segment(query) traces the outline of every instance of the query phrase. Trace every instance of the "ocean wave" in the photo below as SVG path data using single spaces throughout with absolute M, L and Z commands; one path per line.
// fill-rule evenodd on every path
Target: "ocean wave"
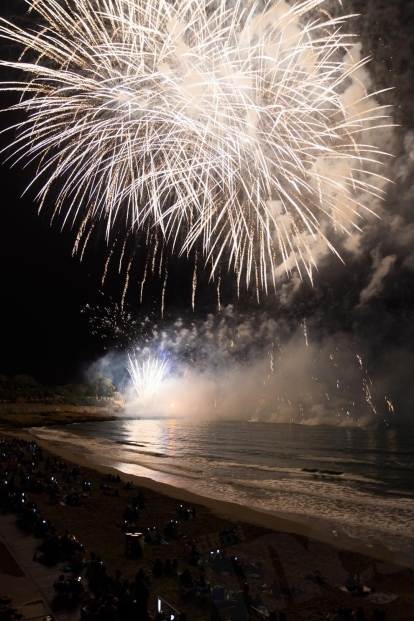
M 344 449 L 332 445 L 332 454 L 322 454 L 329 446 L 330 438 L 323 436 L 314 444 L 302 437 L 296 437 L 297 451 L 291 450 L 294 442 L 290 440 L 285 445 L 279 435 L 273 440 L 269 433 L 263 434 L 263 446 L 258 450 L 258 439 L 248 446 L 248 438 L 237 434 L 238 428 L 233 425 L 231 437 L 221 434 L 219 423 L 214 438 L 206 437 L 203 429 L 188 425 L 174 432 L 174 445 L 170 443 L 170 430 L 158 425 L 146 426 L 143 420 L 142 425 L 118 423 L 108 428 L 104 422 L 94 429 L 80 425 L 75 429 L 38 428 L 32 431 L 38 438 L 71 451 L 72 455 L 87 455 L 89 461 L 111 466 L 123 472 L 145 476 L 209 497 L 226 500 L 263 510 L 332 521 L 336 525 L 351 525 L 350 531 L 369 537 L 380 537 L 381 533 L 390 533 L 407 538 L 411 535 L 414 512 L 414 497 L 411 491 L 410 473 L 414 464 L 403 463 L 405 453 L 396 450 L 392 458 L 378 450 L 378 455 L 361 453 L 360 444 Z
M 143 444 L 131 441 L 123 440 L 115 440 L 115 443 L 121 445 L 134 446 L 141 447 L 145 447 L 147 443 Z

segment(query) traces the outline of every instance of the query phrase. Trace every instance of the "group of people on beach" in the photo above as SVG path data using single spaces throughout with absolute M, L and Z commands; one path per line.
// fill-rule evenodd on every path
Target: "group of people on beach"
M 133 580 L 123 577 L 121 570 L 106 566 L 103 556 L 96 551 L 86 552 L 85 547 L 69 529 L 60 534 L 48 518 L 44 516 L 33 499 L 38 495 L 47 495 L 49 504 L 77 507 L 87 505 L 94 488 L 104 495 L 120 496 L 119 486 L 122 482 L 119 475 L 106 475 L 100 484 L 92 483 L 79 466 L 69 465 L 62 460 L 45 455 L 36 443 L 15 438 L 0 439 L 0 506 L 2 513 L 13 512 L 16 516 L 19 527 L 41 540 L 41 554 L 35 553 L 33 560 L 48 565 L 63 564 L 63 569 L 54 582 L 55 594 L 62 602 L 78 603 L 82 621 L 186 621 L 188 616 L 183 612 L 159 612 L 151 614 L 148 609 L 150 590 L 157 586 L 162 593 L 162 579 L 176 580 L 178 600 L 185 602 L 187 608 L 194 609 L 195 601 L 204 611 L 211 610 L 211 620 L 247 621 L 266 618 L 270 621 L 287 621 L 285 612 L 268 611 L 263 601 L 264 597 L 280 604 L 284 596 L 291 596 L 281 586 L 276 578 L 268 585 L 257 586 L 255 595 L 251 594 L 247 578 L 252 576 L 257 581 L 262 581 L 265 570 L 260 560 L 241 559 L 237 554 L 228 553 L 227 548 L 238 544 L 236 529 L 222 530 L 218 536 L 219 548 L 205 555 L 199 551 L 196 541 L 186 537 L 187 524 L 182 530 L 179 521 L 195 521 L 200 517 L 195 507 L 189 508 L 179 505 L 173 518 L 160 530 L 154 526 L 143 528 L 141 516 L 151 502 L 151 498 L 135 488 L 133 482 L 126 483 L 122 490 L 131 492 L 119 526 L 126 538 L 141 530 L 140 538 L 143 546 L 160 546 L 160 550 L 168 551 L 168 545 L 183 540 L 183 568 L 177 559 L 157 557 L 151 568 L 140 567 Z M 360 605 L 356 610 L 337 609 L 324 617 L 332 621 L 369 621 Z M 3 594 L 0 598 L 0 621 L 19 620 L 19 614 Z M 234 577 L 238 589 L 231 591 L 215 584 L 230 575 Z M 345 584 L 350 592 L 360 589 L 357 574 Z M 372 621 L 385 621 L 385 616 L 382 611 L 375 611 Z M 132 548 L 126 546 L 126 557 L 136 560 L 139 556 L 130 554 Z M 323 584 L 323 576 L 317 575 L 318 584 Z M 188 621 L 198 621 L 196 614 Z

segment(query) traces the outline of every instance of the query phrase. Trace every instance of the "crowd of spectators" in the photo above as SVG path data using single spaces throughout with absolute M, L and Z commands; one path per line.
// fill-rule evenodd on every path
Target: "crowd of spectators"
M 162 560 L 161 555 L 153 562 L 152 571 L 146 572 L 142 566 L 132 580 L 123 577 L 120 569 L 106 566 L 104 558 L 97 550 L 86 553 L 84 546 L 70 530 L 59 533 L 49 519 L 40 512 L 34 499 L 37 494 L 47 495 L 49 502 L 79 507 L 87 504 L 94 487 L 79 466 L 68 466 L 63 460 L 43 455 L 42 448 L 32 442 L 12 438 L 0 440 L 0 508 L 3 513 L 13 512 L 16 516 L 19 527 L 41 540 L 40 553 L 35 553 L 33 560 L 51 566 L 58 564 L 61 569 L 54 583 L 55 596 L 63 602 L 79 603 L 82 621 L 139 621 L 160 620 L 187 621 L 184 613 L 158 613 L 154 618 L 147 609 L 150 590 L 163 591 L 158 582 L 164 578 L 176 580 L 178 595 L 191 606 L 197 601 L 204 600 L 210 604 L 213 618 L 237 621 L 266 618 L 270 621 L 286 621 L 285 612 L 268 611 L 262 599 L 264 593 L 276 602 L 286 595 L 291 596 L 289 589 L 283 589 L 276 578 L 266 586 L 257 583 L 255 596 L 251 595 L 247 579 L 262 581 L 265 571 L 260 561 L 245 560 L 228 552 L 227 548 L 239 542 L 236 530 L 223 530 L 218 534 L 219 549 L 213 550 L 205 557 L 198 550 L 196 541 L 186 537 L 186 526 L 181 530 L 178 519 L 171 519 L 162 531 L 155 526 L 141 527 L 141 514 L 151 499 L 135 489 L 131 481 L 122 489 L 136 492 L 124 509 L 120 526 L 126 541 L 125 553 L 128 558 L 139 558 L 142 554 L 141 546 L 150 545 L 168 546 L 172 542 L 183 539 L 183 558 L 186 566 L 180 568 L 177 558 Z M 377 610 L 369 619 L 360 605 L 354 610 L 337 609 L 324 618 L 335 621 L 385 621 L 385 612 Z M 110 474 L 105 476 L 96 493 L 119 496 L 120 477 Z M 2 597 L 0 601 L 0 621 L 18 620 L 20 616 Z M 345 586 L 349 593 L 364 594 L 359 574 L 350 574 Z M 179 505 L 176 516 L 181 520 L 190 521 L 199 519 L 196 509 Z M 221 576 L 230 575 L 238 589 L 230 591 L 220 586 Z M 315 571 L 314 580 L 323 586 L 324 578 L 320 572 Z M 133 553 L 138 546 L 140 554 Z

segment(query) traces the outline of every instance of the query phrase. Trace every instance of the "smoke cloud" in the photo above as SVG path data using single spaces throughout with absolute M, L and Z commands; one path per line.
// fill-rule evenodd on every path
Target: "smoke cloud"
M 329 229 L 329 236 L 344 262 L 340 262 L 320 240 L 311 242 L 317 265 L 312 285 L 305 279 L 302 283 L 292 254 L 279 270 L 276 295 L 261 296 L 259 305 L 254 291 L 242 292 L 238 300 L 222 273 L 221 307 L 213 308 L 212 299 L 216 283 L 205 287 L 199 273 L 194 315 L 182 308 L 190 306 L 191 297 L 166 305 L 166 320 L 161 322 L 158 310 L 147 310 L 132 299 L 127 321 L 120 321 L 116 338 L 108 341 L 111 347 L 121 334 L 129 335 L 120 346 L 126 350 L 169 356 L 168 369 L 158 400 L 153 402 L 147 414 L 235 418 L 314 423 L 365 424 L 410 420 L 410 408 L 414 398 L 411 378 L 414 344 L 412 325 L 414 278 L 414 121 L 411 71 L 412 55 L 409 50 L 413 15 L 411 3 L 367 0 L 361 15 L 352 21 L 352 29 L 360 35 L 360 41 L 350 53 L 360 59 L 373 53 L 373 61 L 350 82 L 342 97 L 351 103 L 356 103 L 364 88 L 371 92 L 395 86 L 395 90 L 375 96 L 379 105 L 392 104 L 393 121 L 402 126 L 379 131 L 372 128 L 365 138 L 393 155 L 383 173 L 391 182 L 375 179 L 375 186 L 387 192 L 374 197 L 362 193 L 359 201 L 374 213 L 361 209 L 360 232 L 356 230 L 351 237 Z M 333 0 L 326 6 L 333 16 L 362 9 L 356 0 L 341 7 Z M 119 374 L 126 380 L 124 364 L 125 352 L 117 360 Z M 130 415 L 139 409 L 131 394 Z
M 167 328 L 154 325 L 147 319 L 146 338 L 142 344 L 133 348 L 137 360 L 160 357 L 167 360 L 166 371 L 158 391 L 147 404 L 140 401 L 126 372 L 126 354 L 118 352 L 109 354 L 101 362 L 98 368 L 116 379 L 123 376 L 122 383 L 127 396 L 126 413 L 131 416 L 194 417 L 207 420 L 215 418 L 242 420 L 256 420 L 280 423 L 363 425 L 374 423 L 388 424 L 394 421 L 393 405 L 385 384 L 366 368 L 361 350 L 344 334 L 334 334 L 318 339 L 312 324 L 305 321 L 292 333 L 288 322 L 276 322 L 264 311 L 253 316 L 239 315 L 232 305 L 228 305 L 219 316 L 210 314 L 205 320 L 194 320 L 189 323 L 179 318 Z

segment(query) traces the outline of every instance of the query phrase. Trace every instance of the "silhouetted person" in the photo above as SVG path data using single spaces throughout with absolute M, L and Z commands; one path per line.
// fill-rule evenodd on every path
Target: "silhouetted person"
M 153 566 L 152 572 L 154 577 L 157 578 L 161 578 L 163 575 L 163 566 L 162 562 L 160 558 L 157 558 Z
M 136 587 L 136 605 L 137 619 L 144 621 L 144 620 L 148 619 L 148 601 L 149 593 L 148 589 L 143 580 L 139 580 Z
M 99 621 L 117 621 L 117 609 L 113 602 L 113 596 L 109 595 L 105 604 L 100 607 L 98 615 Z
M 359 606 L 356 613 L 356 617 L 357 621 L 367 621 L 367 618 L 363 609 L 361 606 Z
M 173 575 L 173 567 L 172 567 L 170 559 L 167 559 L 167 560 L 164 566 L 164 573 L 166 577 L 169 577 Z
M 183 587 L 187 588 L 192 586 L 193 585 L 193 581 L 190 572 L 188 568 L 186 568 L 181 575 L 179 579 L 180 585 Z

